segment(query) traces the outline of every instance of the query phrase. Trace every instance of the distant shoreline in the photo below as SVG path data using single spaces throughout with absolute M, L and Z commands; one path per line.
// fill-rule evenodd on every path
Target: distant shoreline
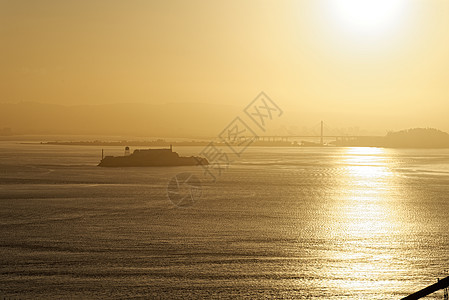
M 303 148 L 312 147 L 368 147 L 391 148 L 426 149 L 444 149 L 449 148 L 449 134 L 436 129 L 428 128 L 414 128 L 395 132 L 390 132 L 386 135 L 373 137 L 367 136 L 345 136 L 337 137 L 335 141 L 328 142 L 323 144 L 315 142 L 305 141 L 290 141 L 284 137 L 270 137 L 271 139 L 265 140 L 263 136 L 256 140 L 252 141 L 248 146 L 271 147 L 299 147 Z M 208 146 L 212 140 L 201 140 L 167 141 L 163 139 L 150 140 L 152 141 L 126 140 L 105 141 L 101 140 L 85 141 L 61 140 L 41 142 L 21 142 L 21 144 L 63 145 L 72 146 L 120 146 L 124 147 L 128 146 L 139 147 L 153 147 L 204 146 Z M 225 142 L 213 140 L 213 144 L 216 146 L 228 146 Z
M 171 144 L 173 147 L 180 146 L 205 146 L 209 145 L 212 141 L 172 141 L 174 142 L 164 141 L 160 140 L 160 141 L 96 141 L 58 141 L 36 142 L 24 142 L 20 144 L 31 144 L 54 145 L 83 146 L 122 146 L 124 147 L 129 146 L 166 147 L 170 147 Z M 249 146 L 257 146 L 280 147 L 300 147 L 302 146 L 293 142 L 277 141 L 272 142 L 264 141 L 255 141 Z M 222 142 L 214 141 L 214 146 L 226 146 L 226 144 Z M 322 146 L 317 144 L 316 146 Z

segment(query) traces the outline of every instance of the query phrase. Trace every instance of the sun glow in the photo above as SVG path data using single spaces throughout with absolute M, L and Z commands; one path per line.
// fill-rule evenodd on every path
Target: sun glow
M 405 0 L 329 0 L 329 6 L 332 13 L 338 24 L 346 30 L 365 35 L 375 35 L 384 32 L 399 23 L 400 20 L 403 14 L 406 2 Z

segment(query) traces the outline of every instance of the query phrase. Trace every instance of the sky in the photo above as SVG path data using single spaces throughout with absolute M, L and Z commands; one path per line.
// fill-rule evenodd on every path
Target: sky
M 122 103 L 143 103 L 147 105 L 161 105 L 171 103 L 204 103 L 210 105 L 230 105 L 243 108 L 262 90 L 275 100 L 299 127 L 323 119 L 337 126 L 359 126 L 376 132 L 413 127 L 435 127 L 449 131 L 449 10 L 449 0 L 302 0 L 294 1 L 238 0 L 220 1 L 200 0 L 138 1 L 94 0 L 60 1 L 38 0 L 0 0 L 0 103 L 36 102 L 66 105 L 100 105 Z

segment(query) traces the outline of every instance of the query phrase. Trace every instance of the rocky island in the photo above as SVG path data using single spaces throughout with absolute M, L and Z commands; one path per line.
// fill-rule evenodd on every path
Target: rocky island
M 107 156 L 103 157 L 98 166 L 103 167 L 141 167 L 164 166 L 184 166 L 207 165 L 210 163 L 205 158 L 193 156 L 187 157 L 180 157 L 177 153 L 172 151 L 172 146 L 167 149 L 137 149 L 131 154 L 129 154 L 129 147 L 125 147 L 125 156 Z

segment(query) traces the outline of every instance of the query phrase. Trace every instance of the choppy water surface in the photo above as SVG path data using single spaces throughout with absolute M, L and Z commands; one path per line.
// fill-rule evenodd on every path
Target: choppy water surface
M 192 172 L 202 178 L 202 167 L 142 168 L 104 169 L 95 166 L 101 155 L 101 147 L 26 145 L 9 142 L 0 142 L 0 296 L 12 298 L 151 298 L 218 298 L 260 298 L 397 299 L 434 282 L 449 269 L 449 150 L 411 150 L 364 148 L 249 148 L 215 183 L 203 182 L 203 195 L 192 207 L 177 208 L 168 200 L 166 186 L 171 177 L 182 172 Z M 196 155 L 203 148 L 181 147 L 175 150 L 184 155 Z M 121 148 L 107 147 L 108 154 L 121 154 Z M 443 293 L 436 293 L 433 298 L 440 299 Z

